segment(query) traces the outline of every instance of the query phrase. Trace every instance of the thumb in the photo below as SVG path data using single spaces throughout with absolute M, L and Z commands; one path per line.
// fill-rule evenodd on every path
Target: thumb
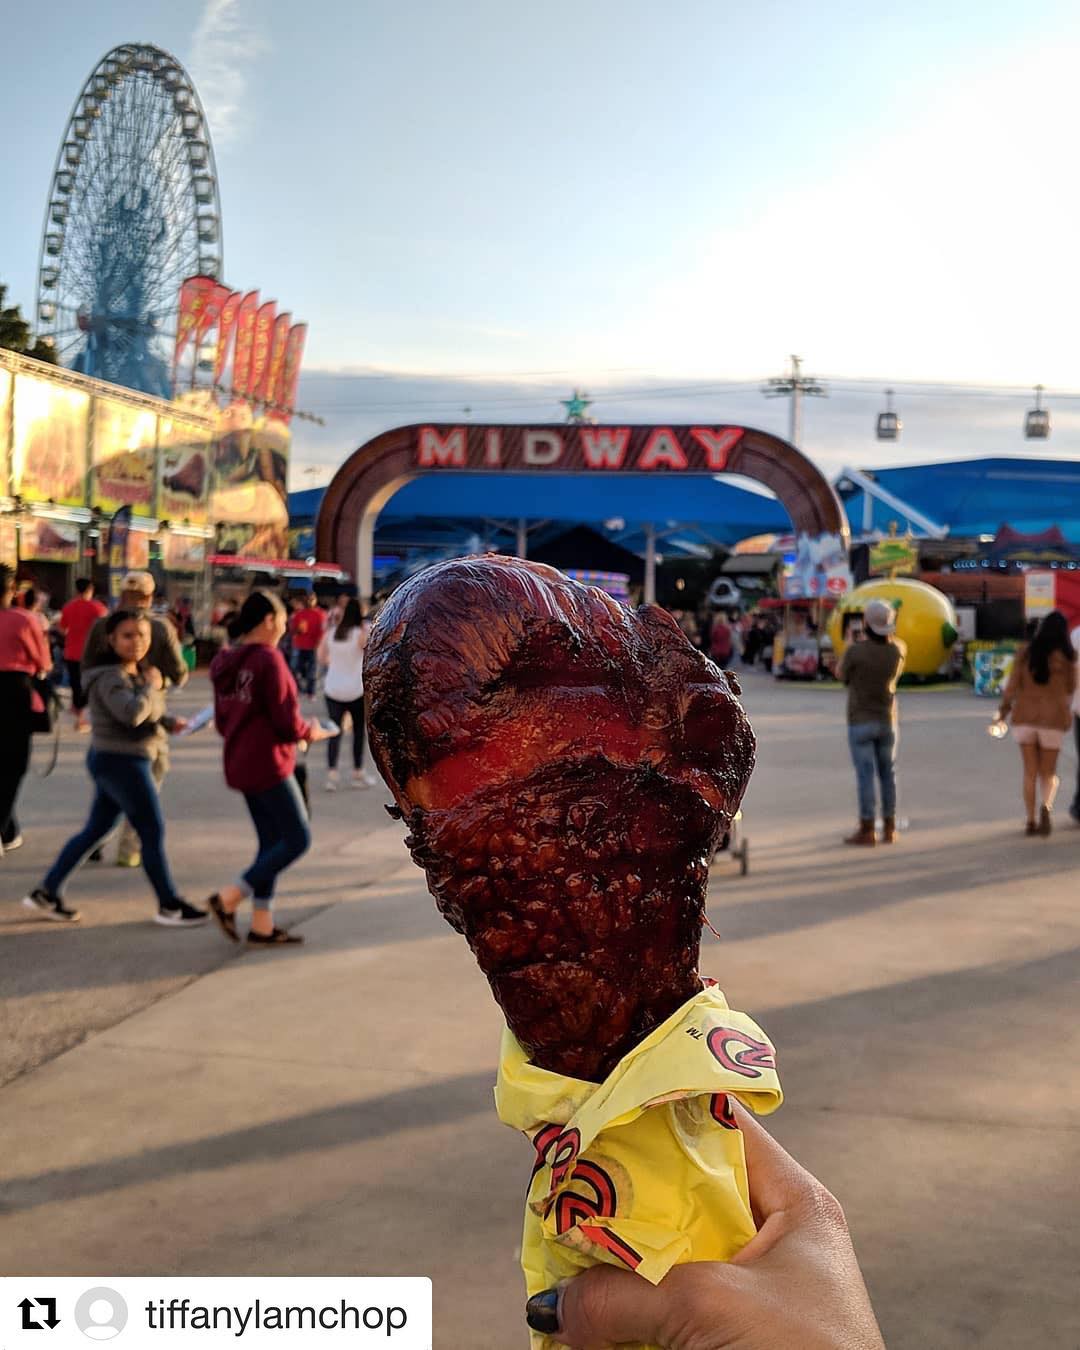
M 662 1344 L 661 1332 L 669 1312 L 669 1297 L 663 1290 L 637 1275 L 607 1266 L 597 1266 L 555 1288 L 546 1290 L 528 1299 L 527 1320 L 531 1328 L 577 1350 L 597 1350 L 629 1342 Z

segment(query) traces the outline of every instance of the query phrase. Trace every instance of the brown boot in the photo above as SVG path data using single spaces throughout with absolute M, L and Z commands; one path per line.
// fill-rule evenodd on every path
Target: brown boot
M 873 846 L 877 843 L 873 819 L 862 819 L 856 832 L 843 840 L 846 845 Z
M 884 844 L 892 844 L 896 842 L 897 833 L 895 816 L 888 816 L 884 818 L 881 842 Z

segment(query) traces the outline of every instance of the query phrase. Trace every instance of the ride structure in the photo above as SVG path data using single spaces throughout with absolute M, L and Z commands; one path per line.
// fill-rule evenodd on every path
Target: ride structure
M 166 51 L 150 44 L 132 43 L 113 48 L 94 68 L 75 102 L 56 159 L 42 237 L 37 310 L 38 333 L 53 343 L 59 363 L 87 375 L 160 397 L 170 398 L 180 282 L 195 274 L 217 278 L 222 276 L 222 230 L 217 175 L 209 129 L 196 90 L 184 67 Z

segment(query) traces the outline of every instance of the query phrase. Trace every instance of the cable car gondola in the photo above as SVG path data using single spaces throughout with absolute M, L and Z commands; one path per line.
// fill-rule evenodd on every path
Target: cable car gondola
M 876 425 L 876 439 L 893 441 L 898 439 L 903 425 L 899 416 L 892 408 L 893 390 L 889 389 L 886 392 L 886 411 L 878 415 Z
M 1050 432 L 1050 415 L 1049 411 L 1041 407 L 1041 397 L 1044 386 L 1038 385 L 1035 388 L 1035 408 L 1027 412 L 1024 425 L 1024 434 L 1026 439 L 1048 439 Z

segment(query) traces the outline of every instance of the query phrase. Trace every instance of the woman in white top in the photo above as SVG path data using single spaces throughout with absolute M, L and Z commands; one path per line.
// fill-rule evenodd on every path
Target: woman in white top
M 335 627 L 323 638 L 319 651 L 319 660 L 326 668 L 324 687 L 328 717 L 344 729 L 345 713 L 351 717 L 354 767 L 352 784 L 355 789 L 375 786 L 375 780 L 363 769 L 364 727 L 363 683 L 363 656 L 370 629 L 357 599 L 349 598 Z M 338 759 L 342 737 L 336 736 L 327 741 L 328 765 L 326 791 L 335 791 L 338 783 Z

